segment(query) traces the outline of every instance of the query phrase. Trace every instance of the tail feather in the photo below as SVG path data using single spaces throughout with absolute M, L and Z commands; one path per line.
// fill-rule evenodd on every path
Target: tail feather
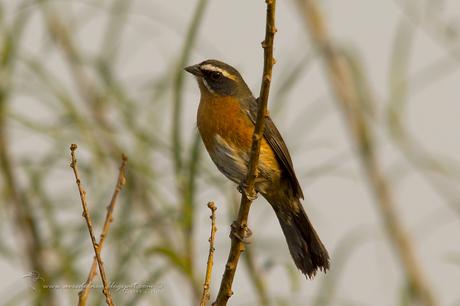
M 274 209 L 286 239 L 290 253 L 298 269 L 309 278 L 314 277 L 319 269 L 325 272 L 329 269 L 329 256 L 327 251 L 310 221 L 299 200 L 291 197 L 275 198 L 266 197 Z

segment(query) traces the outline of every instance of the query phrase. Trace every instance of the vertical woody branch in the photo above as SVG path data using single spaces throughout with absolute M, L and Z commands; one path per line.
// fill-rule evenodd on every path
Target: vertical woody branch
M 210 287 L 213 264 L 213 262 L 215 247 L 214 249 L 215 235 L 217 230 L 216 223 L 216 217 L 215 212 L 217 208 L 214 202 L 209 202 L 207 206 L 208 206 L 211 211 L 211 232 L 209 240 L 210 245 L 207 263 L 207 267 L 206 272 L 205 279 L 203 287 L 203 291 L 200 303 L 200 306 L 206 306 L 210 298 Z
M 348 64 L 334 48 L 331 42 L 319 7 L 315 0 L 298 0 L 313 42 L 317 45 L 323 59 L 333 89 L 340 107 L 345 115 L 345 122 L 349 128 L 351 137 L 358 149 L 362 164 L 370 186 L 373 191 L 387 232 L 395 249 L 405 273 L 411 290 L 412 296 L 424 306 L 433 306 L 437 305 L 430 288 L 425 280 L 420 264 L 415 255 L 410 238 L 406 233 L 399 219 L 395 208 L 396 204 L 393 198 L 389 185 L 380 166 L 372 134 L 372 128 L 360 107 L 352 73 Z
M 249 212 L 255 193 L 255 186 L 256 170 L 259 158 L 261 140 L 263 136 L 263 131 L 265 119 L 267 115 L 267 107 L 272 74 L 272 69 L 275 62 L 273 55 L 273 48 L 274 36 L 276 32 L 275 21 L 275 14 L 276 0 L 266 0 L 267 7 L 266 16 L 266 27 L 265 40 L 261 43 L 264 50 L 264 67 L 260 95 L 258 99 L 258 109 L 252 144 L 247 176 L 244 184 L 245 188 L 242 193 L 241 201 L 237 219 L 235 222 L 234 233 L 231 237 L 232 241 L 230 250 L 217 298 L 213 305 L 219 306 L 226 305 L 232 294 L 232 285 L 241 252 L 244 252 L 244 243 L 236 237 L 244 237 L 247 230 L 247 225 Z
M 71 154 L 71 163 L 70 165 L 73 170 L 75 176 L 76 182 L 79 192 L 83 210 L 83 216 L 85 219 L 88 229 L 99 268 L 100 273 L 103 285 L 103 293 L 105 296 L 107 305 L 111 306 L 115 306 L 113 303 L 109 287 L 108 279 L 107 278 L 100 253 L 101 248 L 97 242 L 94 233 L 91 218 L 88 211 L 88 207 L 86 197 L 86 192 L 82 187 L 78 169 L 77 166 L 77 161 L 75 153 L 77 146 L 75 143 L 70 146 Z
M 125 172 L 127 161 L 127 157 L 122 153 L 122 161 L 120 166 L 119 171 L 117 182 L 112 197 L 111 201 L 108 207 L 102 231 L 100 235 L 98 244 L 99 248 L 99 252 L 102 250 L 104 243 L 109 231 L 111 224 L 113 220 L 113 213 L 117 200 L 122 188 L 126 182 Z M 85 306 L 90 291 L 91 285 L 93 280 L 96 275 L 96 270 L 98 265 L 96 255 L 93 259 L 91 268 L 89 272 L 83 288 L 79 293 L 79 306 Z

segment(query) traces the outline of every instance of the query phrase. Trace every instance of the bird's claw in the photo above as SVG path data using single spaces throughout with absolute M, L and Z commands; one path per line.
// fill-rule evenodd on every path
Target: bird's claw
M 241 225 L 236 221 L 234 221 L 231 226 L 230 238 L 234 237 L 240 241 L 245 244 L 250 244 L 251 242 L 250 237 L 252 236 L 252 232 L 248 226 L 246 225 Z M 238 234 L 241 227 L 243 227 L 242 231 L 242 235 Z
M 248 193 L 248 186 L 243 182 L 239 184 L 237 188 L 240 193 L 245 195 L 248 200 L 252 201 L 256 200 L 258 196 L 256 191 L 254 190 L 251 195 L 249 191 Z

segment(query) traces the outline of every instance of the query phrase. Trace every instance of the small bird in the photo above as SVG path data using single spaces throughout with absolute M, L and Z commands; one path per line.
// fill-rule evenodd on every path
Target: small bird
M 207 151 L 217 167 L 226 177 L 240 186 L 245 182 L 252 143 L 252 138 L 257 114 L 258 102 L 237 70 L 229 65 L 217 60 L 207 60 L 184 69 L 196 77 L 201 94 L 197 115 L 197 124 L 199 132 Z M 312 278 L 318 270 L 326 271 L 329 267 L 329 255 L 309 219 L 300 201 L 304 196 L 295 173 L 290 155 L 280 133 L 271 119 L 266 117 L 255 183 L 255 189 L 270 203 L 276 214 L 287 242 L 290 253 L 298 269 L 307 277 Z

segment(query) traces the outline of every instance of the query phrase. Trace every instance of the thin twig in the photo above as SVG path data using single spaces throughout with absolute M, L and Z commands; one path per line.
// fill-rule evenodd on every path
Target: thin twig
M 112 197 L 111 201 L 108 207 L 102 231 L 100 235 L 98 244 L 99 246 L 99 251 L 101 251 L 113 220 L 113 213 L 116 202 L 122 188 L 126 182 L 125 169 L 126 169 L 127 157 L 122 153 L 122 159 L 120 167 L 117 181 Z M 85 306 L 90 291 L 89 290 L 91 286 L 93 280 L 96 274 L 97 264 L 97 258 L 94 256 L 91 268 L 88 274 L 87 280 L 85 281 L 83 289 L 79 293 L 79 306 Z
M 264 68 L 260 93 L 258 100 L 258 104 L 257 118 L 254 131 L 247 176 L 245 182 L 246 189 L 242 193 L 241 201 L 237 219 L 235 223 L 234 234 L 231 238 L 232 242 L 224 273 L 216 301 L 212 304 L 219 306 L 226 305 L 232 294 L 232 285 L 241 252 L 244 251 L 244 243 L 236 237 L 244 237 L 247 230 L 248 215 L 252 201 L 248 197 L 252 198 L 255 194 L 255 188 L 256 169 L 258 162 L 260 150 L 260 146 L 263 135 L 264 122 L 267 115 L 267 108 L 269 92 L 272 75 L 272 69 L 275 62 L 273 55 L 273 46 L 274 36 L 276 32 L 275 21 L 275 14 L 276 0 L 266 0 L 267 7 L 266 16 L 266 27 L 265 40 L 261 43 L 264 50 Z
M 100 253 L 100 247 L 97 242 L 93 230 L 91 218 L 88 211 L 88 207 L 86 197 L 86 192 L 81 184 L 79 173 L 77 166 L 77 160 L 75 154 L 77 147 L 76 143 L 70 146 L 71 154 L 71 163 L 70 165 L 73 170 L 75 176 L 76 182 L 79 192 L 82 206 L 83 210 L 83 216 L 85 219 L 88 229 L 97 261 L 103 285 L 103 291 L 102 291 L 106 298 L 106 303 L 110 306 L 114 306 L 110 292 L 108 280 L 105 272 L 102 259 Z
M 215 235 L 217 230 L 216 223 L 216 219 L 215 212 L 217 208 L 214 202 L 209 202 L 207 206 L 211 209 L 211 232 L 209 240 L 210 245 L 205 279 L 203 287 L 203 291 L 200 303 L 200 306 L 206 306 L 210 298 L 210 285 L 213 265 L 213 261 L 215 248 L 214 247 Z
M 372 129 L 360 107 L 352 73 L 349 66 L 338 53 L 332 44 L 318 4 L 313 0 L 298 0 L 304 14 L 308 29 L 313 41 L 318 47 L 329 74 L 329 78 L 339 104 L 345 116 L 345 121 L 349 128 L 352 139 L 359 150 L 359 155 L 370 185 L 374 193 L 387 233 L 393 244 L 405 273 L 414 297 L 424 305 L 429 306 L 438 305 L 429 286 L 426 281 L 419 262 L 415 255 L 411 240 L 402 226 L 395 208 L 396 204 L 393 198 L 388 181 L 384 175 L 380 165 L 373 137 Z

